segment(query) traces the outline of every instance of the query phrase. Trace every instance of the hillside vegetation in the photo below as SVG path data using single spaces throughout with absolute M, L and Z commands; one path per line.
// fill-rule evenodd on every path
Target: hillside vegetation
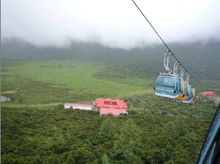
M 2 113 L 2 163 L 98 163 L 195 163 L 197 159 L 203 140 L 210 122 L 215 110 L 215 106 L 210 102 L 204 99 L 199 99 L 195 104 L 191 105 L 174 102 L 150 95 L 145 95 L 141 96 L 132 96 L 125 99 L 129 104 L 129 116 L 120 118 L 109 117 L 100 117 L 96 112 L 65 110 L 61 107 L 57 107 L 17 108 L 3 108 Z
M 72 163 L 168 163 L 195 163 L 197 159 L 206 133 L 216 108 L 213 102 L 201 97 L 193 104 L 185 104 L 154 96 L 153 91 L 154 80 L 163 68 L 162 62 L 163 58 L 161 51 L 162 47 L 158 45 L 146 48 L 139 48 L 128 50 L 108 48 L 94 43 L 74 43 L 68 48 L 37 47 L 20 41 L 7 41 L 2 44 L 3 59 L 1 73 L 1 95 L 10 97 L 13 101 L 1 103 L 1 109 L 2 119 L 1 123 L 2 137 L 2 163 Z M 209 58 L 203 48 L 195 45 L 187 45 L 201 53 L 200 59 L 191 53 L 180 57 L 187 65 L 206 85 L 199 85 L 193 81 L 194 86 L 200 90 L 211 89 L 220 94 L 218 57 L 216 42 L 208 46 L 212 45 L 213 59 L 207 60 Z M 129 105 L 128 116 L 115 118 L 111 116 L 100 117 L 98 113 L 93 111 L 63 110 L 63 102 L 91 102 L 97 97 L 110 97 L 123 98 Z M 210 64 L 214 70 L 210 73 Z M 189 51 L 190 47 L 182 52 Z M 179 45 L 179 50 L 184 47 Z

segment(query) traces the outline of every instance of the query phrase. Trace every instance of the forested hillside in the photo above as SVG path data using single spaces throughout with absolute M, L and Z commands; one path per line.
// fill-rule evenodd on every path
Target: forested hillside
M 4 107 L 2 111 L 2 163 L 58 163 L 109 163 L 130 163 L 134 164 L 139 163 L 185 163 L 192 164 L 196 162 L 204 138 L 210 122 L 216 108 L 213 103 L 204 99 L 200 99 L 193 105 L 178 103 L 150 95 L 145 95 L 141 96 L 132 96 L 125 99 L 129 104 L 129 117 L 115 118 L 110 116 L 106 117 L 99 117 L 98 113 L 90 111 L 64 110 L 61 105 L 55 108 L 51 107 L 26 107 L 8 108 Z

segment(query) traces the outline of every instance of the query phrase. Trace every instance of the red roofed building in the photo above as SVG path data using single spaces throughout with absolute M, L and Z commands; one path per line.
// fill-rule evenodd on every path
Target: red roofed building
M 215 93 L 211 91 L 208 91 L 200 93 L 204 96 L 215 96 Z
M 98 111 L 100 112 L 100 116 L 110 115 L 109 114 L 116 116 L 125 115 L 127 115 L 128 114 L 127 110 L 123 109 L 119 109 L 107 108 L 102 108 Z
M 124 100 L 119 99 L 103 98 L 97 98 L 95 102 L 96 106 L 98 109 L 103 108 L 111 108 L 115 109 L 113 108 L 122 109 L 126 109 L 127 111 L 128 107 L 127 103 L 124 102 Z
M 127 115 L 128 114 L 127 109 L 128 111 L 128 107 L 127 103 L 123 102 L 125 101 L 120 99 L 102 98 L 97 98 L 95 102 L 95 104 L 100 113 L 100 116 L 111 114 L 115 116 L 123 115 Z

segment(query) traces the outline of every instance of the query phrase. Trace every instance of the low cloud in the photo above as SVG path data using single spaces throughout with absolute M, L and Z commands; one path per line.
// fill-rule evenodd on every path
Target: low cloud
M 109 46 L 126 48 L 160 42 L 156 35 L 135 7 L 131 0 L 95 0 L 91 1 L 87 0 L 13 0 L 2 0 L 2 38 L 18 37 L 39 46 L 53 45 L 62 47 L 67 45 L 72 41 L 94 41 Z M 169 0 L 165 1 L 161 0 L 136 0 L 136 1 L 161 35 L 167 42 L 184 42 L 205 41 L 211 39 L 215 39 L 220 40 L 220 19 L 217 18 L 220 14 L 220 1 L 216 0 L 182 0 L 178 1 L 174 0 Z

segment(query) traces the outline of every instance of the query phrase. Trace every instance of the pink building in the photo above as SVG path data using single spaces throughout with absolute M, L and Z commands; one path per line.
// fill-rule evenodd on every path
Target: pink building
M 215 96 L 215 93 L 211 91 L 208 91 L 200 93 L 204 96 Z
M 123 115 L 127 115 L 128 113 L 126 109 L 120 109 L 106 108 L 101 108 L 99 112 L 100 112 L 100 116 L 112 115 L 117 117 L 118 116 Z
M 122 109 L 126 109 L 127 111 L 128 107 L 127 103 L 124 102 L 124 100 L 119 99 L 103 98 L 97 98 L 95 102 L 97 108 L 113 108 Z
M 95 102 L 95 104 L 100 113 L 100 116 L 109 115 L 107 114 L 112 114 L 114 116 L 126 115 L 128 114 L 127 109 L 128 111 L 128 107 L 127 103 L 123 102 L 125 101 L 120 99 L 102 98 L 97 98 Z

